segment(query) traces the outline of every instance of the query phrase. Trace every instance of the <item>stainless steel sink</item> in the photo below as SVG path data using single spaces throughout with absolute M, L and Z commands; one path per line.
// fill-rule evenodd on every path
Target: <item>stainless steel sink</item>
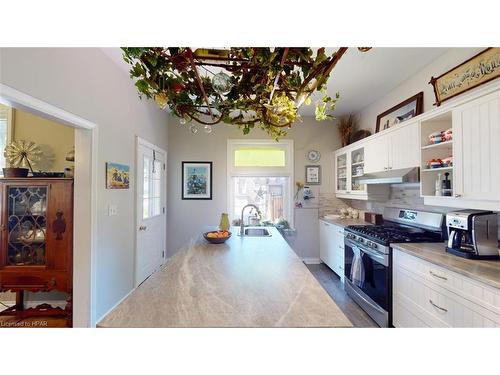
M 272 236 L 268 229 L 265 228 L 255 227 L 244 228 L 244 235 L 242 236 L 257 237 L 268 237 Z M 241 232 L 237 234 L 241 237 Z

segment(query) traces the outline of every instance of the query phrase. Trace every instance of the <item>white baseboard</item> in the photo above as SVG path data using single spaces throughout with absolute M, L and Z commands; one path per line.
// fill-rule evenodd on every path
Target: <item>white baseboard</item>
M 97 319 L 96 320 L 96 326 L 98 326 L 100 321 L 102 320 L 113 310 L 127 298 L 132 292 L 136 290 L 137 287 L 135 287 L 131 290 L 122 298 L 107 311 L 100 317 Z M 94 326 L 93 328 L 95 328 Z
M 320 264 L 321 262 L 319 258 L 302 258 L 302 261 L 306 264 Z

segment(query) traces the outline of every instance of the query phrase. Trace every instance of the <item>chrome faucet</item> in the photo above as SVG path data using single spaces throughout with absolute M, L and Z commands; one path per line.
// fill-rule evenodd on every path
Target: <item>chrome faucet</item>
M 260 211 L 258 207 L 256 205 L 252 204 L 246 204 L 242 209 L 241 215 L 240 230 L 240 236 L 244 236 L 244 227 L 245 229 L 244 221 L 244 212 L 247 207 L 252 207 L 256 209 L 258 214 L 260 215 Z

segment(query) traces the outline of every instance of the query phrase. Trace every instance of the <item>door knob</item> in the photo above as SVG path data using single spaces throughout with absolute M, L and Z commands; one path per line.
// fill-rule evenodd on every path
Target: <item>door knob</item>
M 142 226 L 139 227 L 139 231 L 145 231 L 147 228 L 147 226 L 140 225 Z

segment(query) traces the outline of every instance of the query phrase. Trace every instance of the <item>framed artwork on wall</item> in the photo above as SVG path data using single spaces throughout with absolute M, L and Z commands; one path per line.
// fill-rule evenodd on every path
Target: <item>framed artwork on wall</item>
M 437 77 L 432 77 L 429 83 L 433 85 L 436 101 L 435 105 L 439 106 L 442 102 L 499 77 L 500 77 L 500 47 L 490 47 L 448 71 Z
M 212 162 L 196 161 L 182 161 L 182 200 L 212 200 Z
M 106 162 L 106 189 L 129 189 L 130 179 L 130 167 L 127 165 L 120 164 L 112 162 Z
M 321 183 L 321 166 L 317 165 L 309 165 L 305 167 L 306 174 L 306 178 L 305 178 L 307 186 L 308 185 L 317 185 Z
M 376 132 L 388 129 L 398 124 L 408 120 L 416 116 L 421 114 L 423 110 L 423 92 L 421 92 L 407 99 L 386 111 L 377 116 L 376 127 Z

